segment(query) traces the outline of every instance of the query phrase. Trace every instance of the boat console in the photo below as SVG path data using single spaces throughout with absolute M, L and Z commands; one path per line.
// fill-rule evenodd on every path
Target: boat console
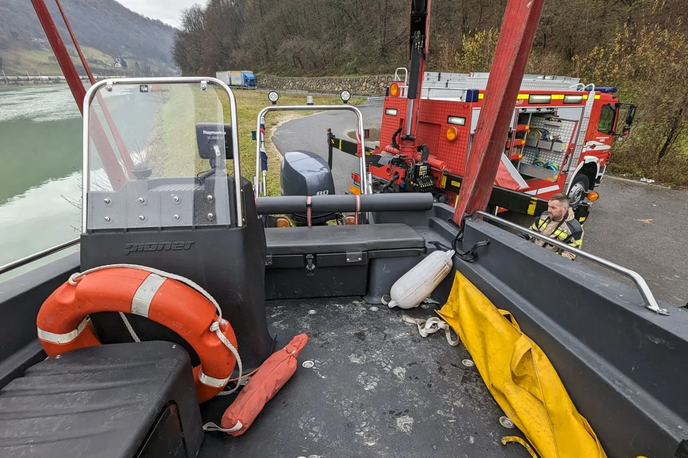
M 118 95 L 144 86 L 127 80 L 96 84 L 88 93 L 83 128 L 88 136 L 84 153 L 84 226 L 81 237 L 81 270 L 110 264 L 131 264 L 147 266 L 188 278 L 208 291 L 219 303 L 225 316 L 236 330 L 241 355 L 247 372 L 256 369 L 274 350 L 274 340 L 268 331 L 265 313 L 265 268 L 266 246 L 263 226 L 259 221 L 250 183 L 239 175 L 240 158 L 232 153 L 238 150 L 237 133 L 226 120 L 236 119 L 236 108 L 232 94 L 216 83 L 202 86 L 200 80 L 160 85 L 160 92 L 139 92 L 128 111 L 132 116 L 116 118 L 106 140 L 97 134 L 101 125 L 108 125 L 104 112 L 107 104 L 117 104 Z M 192 355 L 192 362 L 197 363 L 198 359 L 190 345 L 173 331 L 142 317 L 131 316 L 128 321 L 142 340 L 169 340 L 184 346 Z M 94 315 L 92 321 L 103 344 L 131 341 L 130 332 L 118 314 L 105 312 Z M 125 151 L 120 151 L 114 135 L 129 132 L 138 122 L 147 122 L 142 148 L 133 157 L 133 171 L 126 170 Z M 113 185 L 106 175 L 100 155 L 109 148 L 120 152 L 118 161 L 127 180 Z M 148 106 L 155 113 L 150 120 L 135 119 L 135 112 Z M 235 174 L 228 174 L 228 162 Z M 172 107 L 184 113 L 171 112 Z M 144 175 L 135 170 L 148 170 Z

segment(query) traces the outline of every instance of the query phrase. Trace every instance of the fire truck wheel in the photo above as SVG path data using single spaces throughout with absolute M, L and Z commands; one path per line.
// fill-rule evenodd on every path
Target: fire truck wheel
M 568 195 L 571 206 L 576 205 L 581 202 L 590 188 L 590 183 L 589 179 L 586 175 L 582 174 L 578 174 L 574 179 L 571 185 Z

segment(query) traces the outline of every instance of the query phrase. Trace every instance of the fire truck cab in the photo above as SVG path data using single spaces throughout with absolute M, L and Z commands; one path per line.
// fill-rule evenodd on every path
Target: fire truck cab
M 584 85 L 576 78 L 557 76 L 525 75 L 514 109 L 495 186 L 547 199 L 554 194 L 562 192 L 568 194 L 574 206 L 584 200 L 604 175 L 613 142 L 628 135 L 635 113 L 636 105 L 620 103 L 615 95 L 616 89 Z M 415 106 L 415 143 L 423 146 L 411 155 L 398 146 L 409 121 L 408 73 L 402 68 L 397 70 L 385 96 L 380 135 L 380 145 L 371 153 L 378 159 L 369 166 L 375 192 L 429 191 L 435 193 L 439 200 L 455 205 L 483 105 L 489 73 L 458 74 L 454 73 L 424 72 L 419 102 Z M 596 199 L 596 193 L 590 193 L 590 200 Z

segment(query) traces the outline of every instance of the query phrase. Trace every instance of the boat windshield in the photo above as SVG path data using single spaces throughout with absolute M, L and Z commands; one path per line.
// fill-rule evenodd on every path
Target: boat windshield
M 173 226 L 230 225 L 232 218 L 230 213 L 228 169 L 233 170 L 229 95 L 224 88 L 210 81 L 178 82 L 155 84 L 140 84 L 134 81 L 116 80 L 109 84 L 100 84 L 91 100 L 87 120 L 85 194 L 87 204 L 83 222 L 86 230 L 99 229 L 159 228 Z

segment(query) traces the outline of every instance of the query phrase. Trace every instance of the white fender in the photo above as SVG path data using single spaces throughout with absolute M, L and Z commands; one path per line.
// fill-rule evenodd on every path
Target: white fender
M 396 281 L 392 287 L 390 292 L 391 300 L 387 305 L 391 308 L 396 307 L 407 309 L 417 307 L 423 300 L 427 298 L 452 269 L 454 252 L 453 250 L 446 252 L 437 250 L 429 255 Z
M 572 174 L 569 174 L 570 178 L 566 184 L 565 194 L 568 195 L 572 184 L 573 180 L 580 171 L 586 164 L 591 163 L 595 163 L 597 169 L 596 178 L 599 174 L 600 167 L 598 158 L 594 156 L 584 156 L 584 160 L 580 162 Z

